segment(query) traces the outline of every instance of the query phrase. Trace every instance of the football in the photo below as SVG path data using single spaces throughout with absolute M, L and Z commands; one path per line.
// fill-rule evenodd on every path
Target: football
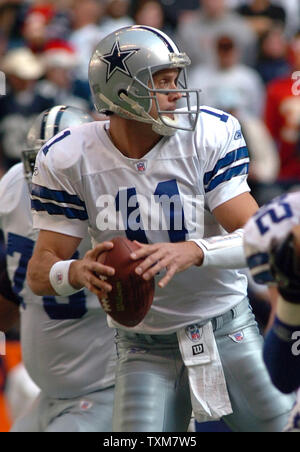
M 108 277 L 104 277 L 107 282 L 112 285 L 112 291 L 108 293 L 105 298 L 99 298 L 102 308 L 117 322 L 122 325 L 129 327 L 133 327 L 139 324 L 143 320 L 151 306 L 154 296 L 154 288 L 155 286 L 154 279 L 147 281 L 135 273 L 135 268 L 139 265 L 140 260 L 135 261 L 130 258 L 130 254 L 139 248 L 138 245 L 124 237 L 119 236 L 111 240 L 114 244 L 112 250 L 105 252 L 99 256 L 99 261 L 105 265 L 112 266 L 115 270 L 115 275 Z

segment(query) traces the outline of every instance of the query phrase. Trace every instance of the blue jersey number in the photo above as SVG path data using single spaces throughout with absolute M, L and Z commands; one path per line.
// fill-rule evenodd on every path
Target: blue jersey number
M 12 288 L 22 306 L 25 307 L 24 301 L 20 294 L 23 289 L 26 275 L 27 266 L 30 259 L 32 255 L 34 247 L 34 241 L 28 238 L 24 237 L 18 235 L 13 233 L 8 233 L 7 250 L 7 256 L 13 256 L 15 252 L 20 254 L 20 257 L 17 268 L 14 275 Z
M 169 225 L 168 230 L 169 238 L 171 242 L 175 242 L 184 241 L 186 233 L 188 232 L 184 226 L 184 213 L 180 197 L 177 181 L 174 179 L 158 183 L 154 193 L 155 198 L 155 202 L 161 204 L 163 212 Z M 136 240 L 142 243 L 148 243 L 140 213 L 140 207 L 137 198 L 136 188 L 132 187 L 119 191 L 116 197 L 116 210 L 121 212 L 123 221 L 126 226 L 126 237 L 131 240 Z M 169 202 L 164 202 L 164 195 L 168 198 Z
M 293 213 L 289 204 L 284 202 L 280 202 L 277 206 L 272 207 L 265 211 L 255 220 L 260 232 L 262 236 L 269 231 L 272 224 L 277 224 L 284 220 L 292 217 Z
M 13 256 L 15 252 L 20 254 L 19 262 L 13 280 L 13 289 L 23 307 L 26 308 L 23 297 L 20 294 L 23 289 L 26 276 L 27 265 L 32 255 L 35 243 L 31 239 L 12 233 L 8 233 L 7 252 L 8 256 Z M 77 319 L 81 318 L 87 312 L 86 305 L 86 298 L 84 290 L 68 297 L 69 303 L 58 303 L 54 296 L 47 296 L 43 297 L 43 305 L 46 312 L 50 318 L 54 320 Z M 76 260 L 79 256 L 78 251 L 72 256 Z

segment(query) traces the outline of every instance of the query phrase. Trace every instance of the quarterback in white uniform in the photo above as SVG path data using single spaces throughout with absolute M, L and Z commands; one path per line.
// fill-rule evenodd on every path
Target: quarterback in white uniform
M 21 339 L 23 360 L 28 373 L 41 390 L 40 395 L 28 413 L 16 422 L 12 429 L 13 432 L 33 431 L 37 432 L 78 431 L 112 431 L 112 416 L 115 360 L 114 331 L 107 327 L 106 317 L 96 296 L 87 290 L 83 290 L 69 297 L 39 296 L 34 295 L 28 286 L 25 278 L 27 265 L 34 248 L 38 232 L 33 230 L 30 196 L 30 164 L 33 165 L 35 156 L 41 145 L 57 131 L 71 125 L 78 125 L 91 121 L 91 117 L 77 108 L 58 106 L 42 113 L 29 131 L 28 138 L 30 148 L 25 153 L 24 163 L 17 164 L 8 171 L 0 182 L 0 224 L 4 234 L 7 253 L 7 268 L 13 290 L 20 304 L 21 320 Z M 74 258 L 82 257 L 91 246 L 88 236 L 75 252 Z
M 140 248 L 131 259 L 143 258 L 143 263 L 135 270 L 145 279 L 155 278 L 156 286 L 153 305 L 141 324 L 129 329 L 111 322 L 118 330 L 117 337 L 118 359 L 114 412 L 114 431 L 187 431 L 192 408 L 198 421 L 223 417 L 234 431 L 276 431 L 282 428 L 292 405 L 292 398 L 280 394 L 272 385 L 261 358 L 262 341 L 246 297 L 246 279 L 237 269 L 246 265 L 242 245 L 242 226 L 257 209 L 246 182 L 249 160 L 246 146 L 238 121 L 224 112 L 199 105 L 199 90 L 188 90 L 185 72 L 189 60 L 166 35 L 151 27 L 133 26 L 121 29 L 109 35 L 98 44 L 90 62 L 90 84 L 98 111 L 113 113 L 108 122 L 86 124 L 75 129 L 71 128 L 51 139 L 38 154 L 32 189 L 32 203 L 35 227 L 41 229 L 36 248 L 28 268 L 28 282 L 34 292 L 41 294 L 72 294 L 84 286 L 101 297 L 112 288 L 105 279 L 115 270 L 97 262 L 97 255 L 112 248 L 111 239 L 118 234 L 140 243 Z M 74 249 L 89 232 L 95 247 L 82 260 L 70 261 Z M 187 107 L 176 109 L 178 100 L 186 101 Z
M 274 323 L 266 338 L 264 346 L 264 359 L 273 382 L 283 393 L 290 393 L 300 388 L 300 271 L 299 261 L 300 203 L 300 191 L 278 197 L 261 208 L 247 223 L 245 227 L 245 237 L 244 242 L 247 261 L 254 279 L 257 283 L 277 283 L 279 292 Z M 298 393 L 298 402 L 295 406 L 285 431 L 295 431 L 300 432 L 300 389 Z M 295 233 L 298 238 L 298 249 L 294 237 Z

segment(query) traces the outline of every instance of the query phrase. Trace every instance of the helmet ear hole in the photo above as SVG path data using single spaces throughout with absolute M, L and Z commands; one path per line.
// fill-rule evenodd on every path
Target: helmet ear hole
M 124 95 L 128 96 L 128 94 L 126 90 L 124 89 L 120 89 L 118 92 L 118 97 L 121 98 L 121 94 L 125 94 Z

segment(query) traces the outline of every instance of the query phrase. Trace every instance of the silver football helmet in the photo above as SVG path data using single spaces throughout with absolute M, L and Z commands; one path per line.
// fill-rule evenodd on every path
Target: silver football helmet
M 70 127 L 93 121 L 93 118 L 87 113 L 75 107 L 59 105 L 44 111 L 38 116 L 29 130 L 27 137 L 26 149 L 22 150 L 21 158 L 23 163 L 25 176 L 28 182 L 30 183 L 34 170 L 36 156 L 41 147 L 50 139 L 59 132 Z
M 101 113 L 113 112 L 122 117 L 152 124 L 153 130 L 162 135 L 172 135 L 179 129 L 192 131 L 195 129 L 200 109 L 199 95 L 200 90 L 187 88 L 186 66 L 190 65 L 190 59 L 185 53 L 181 53 L 176 45 L 166 34 L 152 27 L 135 25 L 122 28 L 106 36 L 96 47 L 90 61 L 89 68 L 89 80 L 96 110 Z M 153 74 L 161 70 L 169 68 L 180 68 L 180 73 L 177 89 L 167 90 L 154 88 Z M 185 99 L 187 108 L 177 109 L 171 112 L 161 110 L 157 98 L 156 93 L 178 92 Z M 189 121 L 186 126 L 179 126 L 178 114 L 188 115 Z M 149 113 L 153 101 L 157 104 L 158 118 L 154 119 Z M 195 98 L 195 107 L 191 107 L 191 93 Z M 174 120 L 167 116 L 168 112 L 174 114 Z

